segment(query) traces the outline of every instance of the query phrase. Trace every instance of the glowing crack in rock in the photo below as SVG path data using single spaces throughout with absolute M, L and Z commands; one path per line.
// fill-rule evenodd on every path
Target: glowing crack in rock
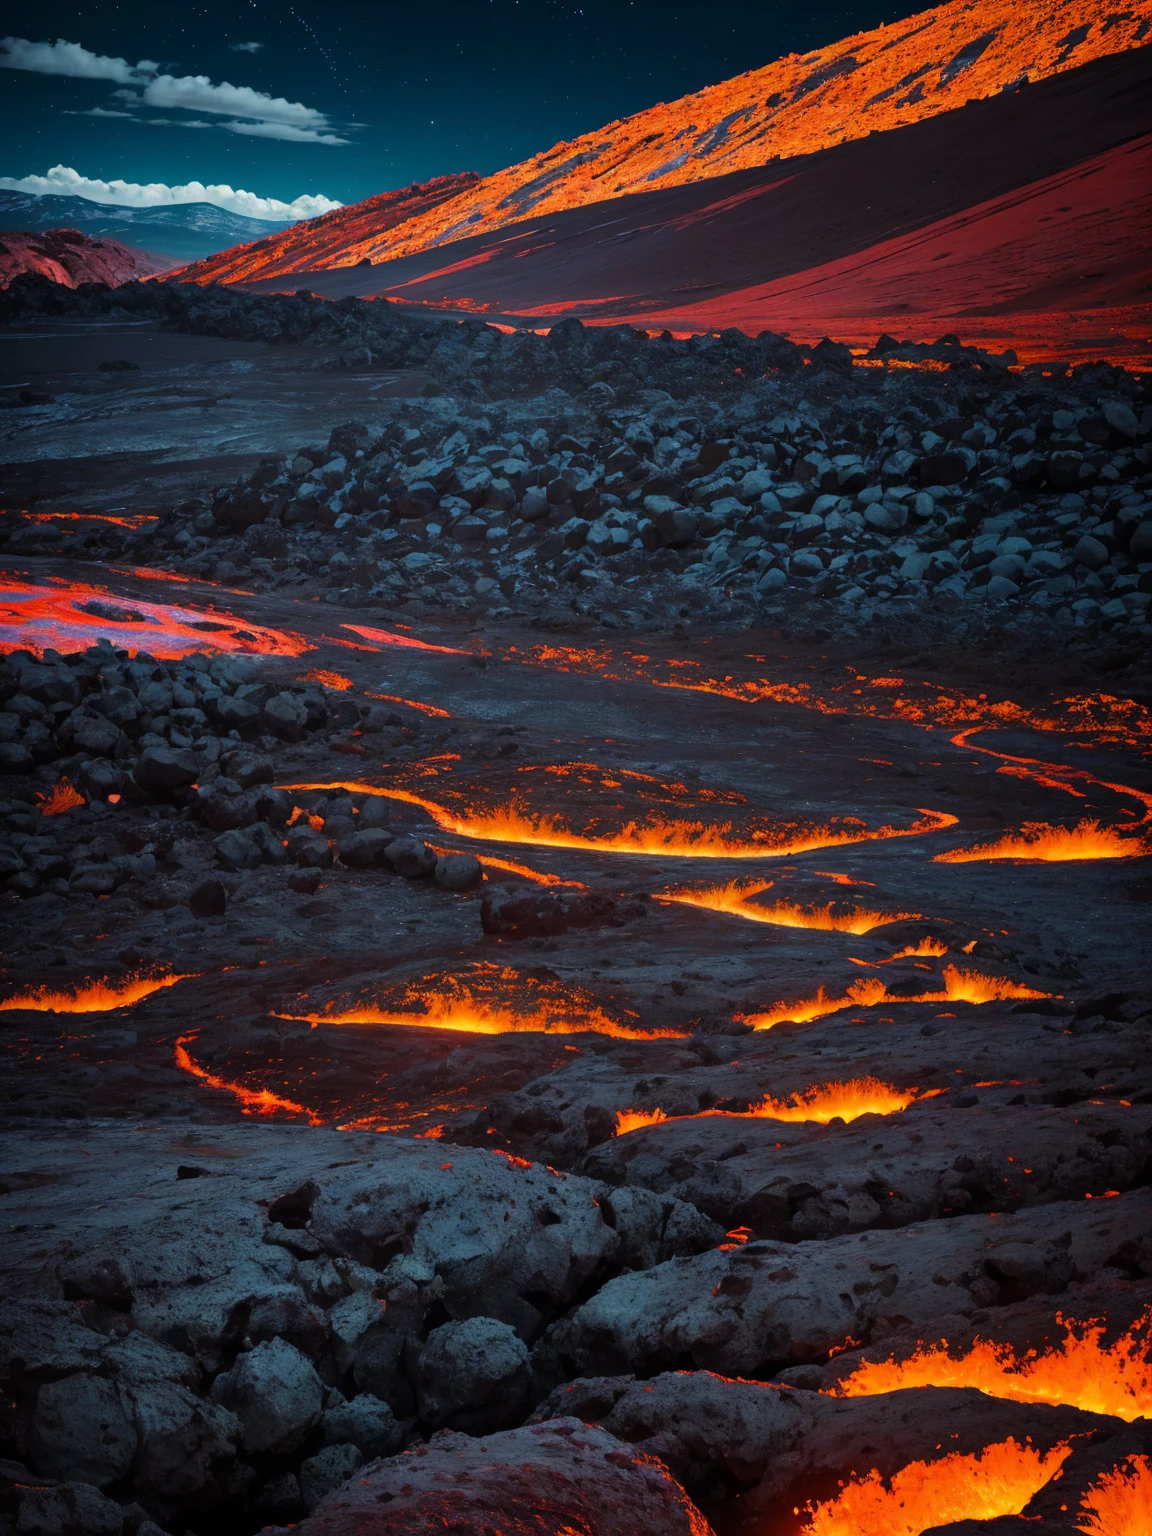
M 901 1089 L 870 1076 L 841 1082 L 828 1082 L 795 1092 L 782 1100 L 769 1095 L 744 1111 L 707 1109 L 691 1115 L 669 1115 L 658 1108 L 647 1110 L 627 1109 L 617 1114 L 615 1135 L 619 1136 L 650 1125 L 681 1119 L 722 1118 L 758 1118 L 790 1123 L 813 1123 L 828 1124 L 836 1118 L 847 1122 L 868 1114 L 886 1115 L 903 1112 L 913 1103 L 937 1096 L 945 1090 L 936 1089 L 921 1093 L 917 1088 Z
M 439 645 L 424 641 L 412 636 L 403 635 L 373 627 L 351 624 L 345 624 L 341 626 L 378 645 L 457 655 L 472 655 L 470 650 Z
M 100 636 L 131 652 L 144 651 L 160 659 L 175 660 L 195 651 L 240 653 L 284 657 L 297 657 L 311 646 L 302 636 L 256 625 L 220 609 L 205 610 L 112 597 L 101 588 L 79 584 L 40 585 L 0 577 L 0 653 L 26 647 L 39 653 L 49 647 L 66 653 L 92 646 Z
M 159 991 L 172 986 L 185 979 L 193 979 L 198 973 L 130 976 L 114 980 L 105 978 L 63 989 L 40 986 L 0 1001 L 0 1011 L 18 1010 L 60 1013 L 87 1013 L 106 1012 L 130 1006 Z
M 1131 1454 L 1119 1467 L 1103 1473 L 1081 1500 L 1082 1515 L 1076 1528 L 1087 1536 L 1145 1536 L 1152 1527 L 1152 1460 L 1141 1454 Z
M 942 970 L 943 989 L 932 989 L 912 996 L 890 993 L 881 978 L 862 978 L 851 983 L 842 997 L 829 996 L 822 985 L 814 996 L 791 1003 L 779 1002 L 772 1009 L 740 1016 L 756 1030 L 769 1029 L 781 1021 L 806 1022 L 848 1009 L 925 1002 L 966 1002 L 975 1004 L 1014 999 L 1025 1000 L 1047 999 L 1057 995 L 1018 984 L 1004 978 L 998 978 L 948 965 Z
M 187 1045 L 197 1037 L 193 1034 L 179 1037 L 175 1044 L 175 1061 L 177 1066 L 209 1087 L 233 1094 L 237 1099 L 244 1114 L 270 1115 L 281 1112 L 305 1116 L 313 1126 L 324 1123 L 316 1113 L 305 1106 L 277 1095 L 266 1089 L 255 1090 L 213 1074 L 196 1062 L 187 1049 Z
M 1021 1513 L 1034 1495 L 1056 1475 L 1072 1450 L 1065 1442 L 1045 1453 L 1011 1438 L 988 1446 L 973 1456 L 953 1452 L 934 1461 L 913 1461 L 885 1481 L 877 1470 L 850 1479 L 834 1499 L 811 1506 L 801 1536 L 899 1536 L 919 1536 L 927 1529 L 964 1520 L 988 1520 Z
M 390 990 L 382 1000 L 374 997 L 330 1003 L 320 1011 L 282 1012 L 278 1016 L 320 1025 L 385 1025 L 431 1028 L 489 1035 L 516 1033 L 571 1034 L 594 1033 L 630 1040 L 687 1039 L 684 1031 L 647 1028 L 610 1015 L 587 992 L 490 962 L 480 962 L 466 974 L 438 973 Z
M 657 899 L 662 902 L 682 904 L 737 916 L 747 920 L 784 927 L 843 932 L 859 936 L 883 925 L 901 920 L 921 918 L 922 914 L 913 912 L 886 912 L 834 903 L 819 907 L 807 907 L 789 901 L 777 901 L 770 905 L 755 905 L 752 899 L 771 888 L 771 883 L 732 883 L 703 889 L 660 893 Z
M 1152 1326 L 1152 1312 L 1147 1312 L 1107 1347 L 1101 1343 L 1106 1328 L 1099 1320 L 1075 1324 L 1058 1315 L 1066 1336 L 1057 1344 L 1018 1356 L 1010 1345 L 978 1340 L 961 1353 L 954 1353 L 946 1342 L 922 1344 L 905 1360 L 864 1361 L 829 1390 L 832 1396 L 861 1397 L 926 1386 L 975 1388 L 989 1396 L 1023 1402 L 1062 1404 L 1131 1421 L 1152 1416 L 1152 1363 L 1149 1359 L 1149 1331 Z

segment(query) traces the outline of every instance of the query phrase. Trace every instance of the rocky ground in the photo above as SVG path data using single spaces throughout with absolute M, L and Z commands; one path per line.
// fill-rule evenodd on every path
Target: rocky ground
M 0 1260 L 0 1529 L 60 1536 L 257 1532 L 771 1532 L 1137 1532 L 1148 1528 L 1147 1330 L 1152 1298 L 1148 937 L 1148 405 L 1143 382 L 1110 369 L 1024 376 L 950 345 L 924 350 L 932 369 L 859 367 L 839 350 L 723 336 L 709 345 L 580 332 L 518 337 L 386 308 L 133 288 L 62 296 L 32 285 L 28 328 L 145 321 L 160 338 L 282 346 L 303 377 L 334 380 L 334 412 L 222 486 L 212 432 L 184 460 L 176 505 L 129 459 L 130 425 L 86 496 L 61 496 L 55 455 L 75 399 L 12 406 L 9 445 L 30 515 L 9 515 L 0 694 L 4 1252 Z M 351 420 L 348 389 L 384 372 L 394 393 Z

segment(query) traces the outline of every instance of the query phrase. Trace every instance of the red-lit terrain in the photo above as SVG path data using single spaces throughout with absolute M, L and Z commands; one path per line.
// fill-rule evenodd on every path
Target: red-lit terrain
M 174 264 L 171 260 L 109 239 L 96 239 L 73 229 L 53 229 L 34 233 L 3 231 L 0 235 L 0 288 L 6 287 L 19 273 L 37 273 L 72 289 L 84 283 L 104 283 L 112 287 L 168 271 Z
M 626 138 L 628 176 L 610 187 L 586 169 L 594 152 L 581 142 L 524 198 L 513 194 L 522 166 L 451 195 L 438 186 L 390 195 L 383 218 L 376 199 L 184 270 L 181 280 L 237 282 L 274 290 L 308 286 L 327 297 L 384 297 L 544 326 L 565 316 L 690 332 L 735 327 L 868 345 L 883 331 L 931 337 L 947 331 L 1026 361 L 1102 356 L 1132 364 L 1148 359 L 1149 249 L 1152 233 L 1148 49 L 1134 15 L 1076 28 L 1066 8 L 1051 11 L 1026 38 L 989 11 L 944 6 L 894 47 L 887 28 L 806 62 L 824 84 L 762 80 L 792 60 L 653 112 L 693 122 L 692 139 L 717 146 L 679 154 L 665 173 L 647 163 L 661 142 L 646 114 L 605 130 L 613 145 Z M 980 58 L 941 83 L 936 48 L 979 26 Z M 782 95 L 762 122 L 732 123 L 753 79 Z M 924 86 L 906 106 L 887 73 L 898 67 Z M 408 199 L 439 198 L 436 208 L 396 222 Z M 1059 22 L 1062 46 L 1049 48 Z

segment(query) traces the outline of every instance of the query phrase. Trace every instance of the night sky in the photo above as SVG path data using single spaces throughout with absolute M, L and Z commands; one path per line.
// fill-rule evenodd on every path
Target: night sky
M 186 6 L 127 3 L 77 6 L 20 0 L 6 8 L 6 30 L 39 46 L 62 38 L 95 55 L 132 66 L 129 78 L 75 78 L 55 65 L 1 71 L 3 130 L 0 176 L 21 178 L 63 163 L 86 177 L 141 182 L 222 182 L 283 201 L 312 193 L 346 202 L 435 175 L 466 169 L 489 172 L 620 117 L 769 62 L 782 54 L 806 51 L 922 9 L 922 4 L 865 0 L 814 6 L 750 6 L 746 0 L 715 0 L 695 5 L 657 0 L 451 0 L 404 6 L 309 0 L 275 6 L 256 0 Z M 287 126 L 224 110 L 223 81 L 312 109 L 307 121 L 286 107 L 278 109 Z M 202 89 L 185 84 L 187 77 L 205 77 Z

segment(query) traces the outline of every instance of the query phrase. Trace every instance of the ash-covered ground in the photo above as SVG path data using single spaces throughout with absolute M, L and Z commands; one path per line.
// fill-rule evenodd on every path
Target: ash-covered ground
M 542 338 L 376 305 L 137 287 L 66 294 L 26 282 L 5 299 L 7 517 L 0 727 L 4 1038 L 2 1530 L 44 1533 L 453 1532 L 914 1533 L 1143 1533 L 1150 1511 L 1148 1328 L 1152 1309 L 1149 683 L 1151 419 L 1144 381 L 1107 367 L 1018 371 L 954 344 L 881 346 L 873 357 L 732 335 L 681 342 L 567 325 Z

